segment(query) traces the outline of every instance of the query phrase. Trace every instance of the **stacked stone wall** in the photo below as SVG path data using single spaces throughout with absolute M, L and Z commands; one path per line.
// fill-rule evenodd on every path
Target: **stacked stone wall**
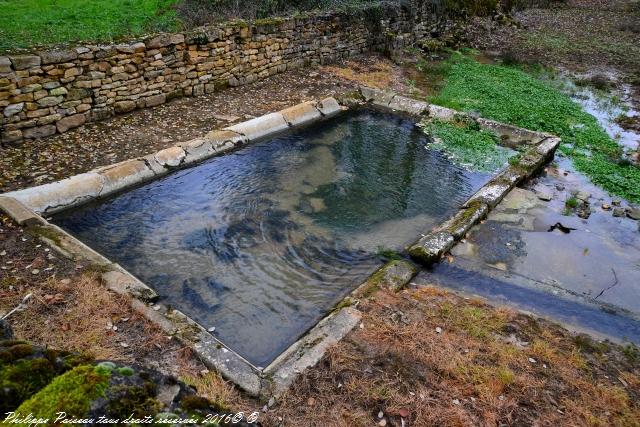
M 442 23 L 428 7 L 413 6 L 404 9 L 364 10 L 354 14 L 334 13 L 248 22 L 236 21 L 199 28 L 185 33 L 159 34 L 126 43 L 107 45 L 86 45 L 68 48 L 0 56 L 0 143 L 7 144 L 19 143 L 25 139 L 42 138 L 77 127 L 87 122 L 100 120 L 137 109 L 156 106 L 178 97 L 203 95 L 231 86 L 243 85 L 291 69 L 332 62 L 373 50 L 389 52 L 401 48 L 430 35 L 442 33 Z

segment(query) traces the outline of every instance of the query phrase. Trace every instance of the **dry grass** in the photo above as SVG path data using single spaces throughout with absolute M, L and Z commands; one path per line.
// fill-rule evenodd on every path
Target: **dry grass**
M 464 299 L 435 288 L 426 287 L 396 295 L 381 290 L 358 306 L 364 311 L 363 325 L 330 351 L 318 366 L 304 374 L 282 400 L 281 406 L 268 415 L 267 425 L 277 424 L 277 417 L 283 417 L 287 425 L 373 425 L 379 421 L 377 413 L 382 412 L 389 425 L 401 425 L 401 417 L 407 425 L 637 425 L 640 416 L 638 379 L 640 367 L 624 360 L 613 346 L 606 355 L 583 354 L 579 352 L 571 336 L 563 329 L 508 310 L 490 308 L 480 301 Z M 617 378 L 622 374 L 625 384 Z
M 392 65 L 389 60 L 382 58 L 374 57 L 367 61 L 346 61 L 340 65 L 325 66 L 320 69 L 324 72 L 328 73 L 357 84 L 382 89 L 388 89 L 396 79 L 397 68 Z

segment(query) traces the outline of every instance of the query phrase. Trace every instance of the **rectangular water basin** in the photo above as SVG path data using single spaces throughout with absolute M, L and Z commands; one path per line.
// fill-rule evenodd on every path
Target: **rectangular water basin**
M 390 113 L 361 109 L 212 159 L 105 200 L 56 215 L 52 221 L 94 249 L 119 264 L 156 290 L 165 304 L 177 308 L 214 333 L 216 337 L 255 366 L 266 366 L 300 337 L 381 264 L 381 249 L 400 250 L 422 233 L 448 217 L 490 178 L 488 174 L 469 172 L 453 164 L 439 151 L 424 148 L 431 141 L 412 121 Z

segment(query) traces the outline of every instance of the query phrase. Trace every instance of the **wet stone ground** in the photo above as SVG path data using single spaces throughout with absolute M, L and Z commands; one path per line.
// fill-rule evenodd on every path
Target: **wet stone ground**
M 454 247 L 449 258 L 431 271 L 421 273 L 416 284 L 437 284 L 476 294 L 559 320 L 576 328 L 600 335 L 640 341 L 640 235 L 637 221 L 624 215 L 619 217 L 613 215 L 613 204 L 620 202 L 620 209 L 627 209 L 625 202 L 612 198 L 571 169 L 571 163 L 559 157 L 558 162 L 548 167 L 544 175 L 528 183 L 526 187 L 513 190 L 482 224 L 473 229 L 464 241 Z M 577 199 L 578 207 L 567 208 L 566 199 Z M 588 218 L 581 218 L 578 214 L 585 216 L 584 211 L 590 212 Z

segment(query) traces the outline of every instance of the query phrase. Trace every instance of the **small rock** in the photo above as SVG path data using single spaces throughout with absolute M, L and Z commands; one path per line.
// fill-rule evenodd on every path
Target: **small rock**
M 406 408 L 401 408 L 398 413 L 401 417 L 406 418 L 409 416 L 409 410 Z
M 67 278 L 63 279 L 62 279 L 60 283 L 64 285 L 69 285 L 71 282 L 71 280 Z
M 534 190 L 536 194 L 539 199 L 544 201 L 548 201 L 552 200 L 553 196 L 551 189 L 544 185 L 536 185 L 534 189 Z
M 436 333 L 440 334 L 443 331 L 441 327 L 436 327 L 435 329 Z
M 123 348 L 127 348 L 130 346 L 125 342 L 121 342 L 120 344 Z
M 621 200 L 617 199 L 616 200 L 612 200 L 612 205 L 615 206 L 620 206 L 621 204 Z
M 8 253 L 7 252 L 3 250 L 4 251 L 0 252 L 0 256 L 4 256 Z
M 378 426 L 379 426 L 383 427 L 387 425 L 387 423 L 386 419 L 383 419 L 378 422 Z
M 637 221 L 640 220 L 640 208 L 629 208 L 626 213 L 628 217 L 632 219 Z
M 212 333 L 214 332 L 216 328 L 215 327 L 211 327 L 206 330 L 211 333 Z
M 536 363 L 536 360 L 535 359 L 530 357 L 529 359 L 528 357 L 528 361 L 533 364 L 534 363 Z
M 307 405 L 310 406 L 314 406 L 315 404 L 315 399 L 312 397 L 310 397 L 307 402 Z
M 30 272 L 34 275 L 38 275 L 40 272 L 40 270 L 38 269 L 34 269 Z
M 556 189 L 559 191 L 564 191 L 565 187 L 563 184 L 556 184 Z
M 585 191 L 580 191 L 576 194 L 576 198 L 578 199 L 586 202 L 587 201 L 591 198 L 591 193 L 589 193 Z
M 380 419 L 384 417 L 384 413 L 383 411 L 379 411 L 378 416 L 379 420 Z
M 616 217 L 624 217 L 626 213 L 624 208 L 620 207 L 617 207 L 613 209 L 613 216 Z
M 0 319 L 0 340 L 9 340 L 13 339 L 13 331 L 11 327 L 8 322 L 5 321 Z
M 451 402 L 455 405 L 460 405 L 460 403 L 459 399 L 455 399 Z
M 611 205 L 607 204 L 602 204 L 601 206 L 603 210 L 607 211 L 611 210 Z

